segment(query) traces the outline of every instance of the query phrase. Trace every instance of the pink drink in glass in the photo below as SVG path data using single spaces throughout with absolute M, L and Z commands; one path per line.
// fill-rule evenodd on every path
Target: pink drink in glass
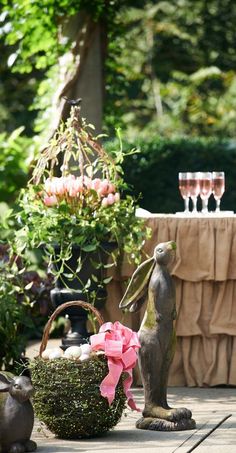
M 216 177 L 218 178 L 213 178 L 213 194 L 215 199 L 219 198 L 219 200 L 222 196 L 225 190 L 225 183 L 224 178 Z
M 225 190 L 225 177 L 224 172 L 213 172 L 212 175 L 212 190 L 214 197 L 216 201 L 216 211 L 219 212 L 220 210 L 220 204 L 221 198 Z
M 195 179 L 189 179 L 190 196 L 194 196 L 195 197 L 199 195 L 200 189 L 199 180 Z
M 188 197 L 189 197 L 190 193 L 189 188 L 189 180 L 185 179 L 179 179 L 179 188 L 181 195 L 183 198 Z
M 198 172 L 188 172 L 189 188 L 190 195 L 193 205 L 193 209 L 192 211 L 196 213 L 197 211 L 197 198 L 199 194 L 200 190 L 199 180 L 199 176 Z
M 212 190 L 212 181 L 210 179 L 206 179 L 204 178 L 200 180 L 200 195 L 202 199 L 208 199 L 210 197 Z
M 212 192 L 212 176 L 211 172 L 201 172 L 199 181 L 200 183 L 200 195 L 202 202 L 202 212 L 204 213 L 208 213 L 208 200 Z
M 189 190 L 189 185 L 188 176 L 187 172 L 179 172 L 178 176 L 179 182 L 179 188 L 181 195 L 184 200 L 185 205 L 185 209 L 184 211 L 185 213 L 189 213 L 189 195 L 190 197 Z

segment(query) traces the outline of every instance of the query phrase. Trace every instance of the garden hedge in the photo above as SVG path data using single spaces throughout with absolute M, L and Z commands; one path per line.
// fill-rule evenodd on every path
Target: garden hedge
M 236 210 L 236 141 L 225 139 L 220 140 L 212 138 L 186 138 L 168 139 L 157 137 L 145 141 L 141 141 L 134 143 L 123 143 L 124 149 L 138 148 L 140 152 L 126 157 L 123 167 L 126 181 L 131 187 L 132 191 L 137 197 L 141 192 L 142 196 L 139 200 L 139 205 L 143 208 L 156 213 L 172 213 L 183 210 L 183 202 L 178 189 L 178 171 L 225 171 L 226 189 L 222 199 L 222 210 Z M 214 209 L 215 205 L 213 197 L 211 197 L 209 203 L 209 209 Z M 114 143 L 109 143 L 107 147 L 114 147 Z M 200 209 L 200 201 L 199 204 L 198 209 Z

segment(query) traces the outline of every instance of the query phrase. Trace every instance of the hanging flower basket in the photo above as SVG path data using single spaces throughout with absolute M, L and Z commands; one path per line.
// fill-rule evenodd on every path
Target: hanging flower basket
M 129 388 L 132 380 L 131 375 L 131 368 L 135 365 L 134 354 L 139 346 L 134 332 L 118 323 L 117 326 L 108 323 L 104 324 L 100 313 L 90 304 L 80 301 L 66 302 L 56 309 L 45 326 L 39 356 L 32 361 L 30 365 L 32 381 L 35 389 L 35 394 L 33 402 L 36 415 L 40 421 L 44 422 L 49 430 L 60 438 L 69 439 L 87 438 L 102 435 L 114 427 L 120 419 L 128 397 L 131 401 L 130 406 L 134 405 Z M 91 342 L 91 353 L 88 359 L 83 361 L 79 359 L 66 358 L 66 353 L 59 358 L 45 360 L 45 355 L 51 326 L 53 321 L 62 310 L 72 306 L 83 307 L 94 314 L 100 327 L 100 333 L 93 336 Z M 114 388 L 110 385 L 111 369 L 111 362 L 117 363 L 119 370 L 116 374 L 117 384 Z M 127 345 L 122 350 L 119 359 L 118 352 L 121 343 Z M 129 338 L 136 339 L 131 341 L 124 336 L 123 331 L 130 332 Z M 104 351 L 101 351 L 103 341 Z M 112 336 L 113 342 L 109 341 Z M 118 348 L 114 347 L 117 343 Z
M 106 301 L 106 286 L 113 277 L 107 275 L 107 269 L 116 265 L 125 253 L 130 261 L 138 264 L 141 258 L 141 251 L 149 230 L 142 219 L 137 217 L 135 201 L 127 192 L 127 186 L 123 178 L 122 164 L 126 155 L 135 151 L 124 153 L 121 147 L 108 154 L 97 137 L 93 137 L 90 126 L 81 118 L 79 106 L 72 106 L 69 118 L 59 128 L 36 160 L 31 179 L 26 188 L 22 189 L 18 202 L 19 208 L 16 214 L 17 229 L 12 246 L 15 254 L 21 257 L 23 264 L 27 266 L 32 251 L 41 250 L 44 259 L 55 278 L 55 287 L 51 293 L 52 302 L 56 306 L 68 301 L 80 299 L 95 304 L 99 309 Z M 88 337 L 85 312 L 81 309 L 81 323 L 71 317 L 71 335 L 67 335 L 63 345 L 67 346 L 75 342 L 79 345 L 83 339 Z

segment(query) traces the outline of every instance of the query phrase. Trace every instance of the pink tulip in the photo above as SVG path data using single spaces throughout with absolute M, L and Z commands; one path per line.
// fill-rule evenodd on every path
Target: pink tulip
M 77 196 L 77 192 L 75 188 L 75 187 L 72 186 L 69 191 L 69 196 L 73 198 Z
M 61 178 L 54 178 L 55 180 L 53 184 L 54 191 L 52 192 L 55 193 L 57 195 L 63 196 L 65 193 L 65 182 L 63 177 Z
M 102 200 L 101 204 L 103 207 L 107 207 L 108 205 L 108 200 L 105 196 Z
M 96 191 L 100 188 L 101 183 L 101 179 L 99 178 L 94 178 L 96 179 L 92 180 L 92 183 L 91 188 Z
M 82 192 L 83 190 L 83 184 L 81 178 L 76 178 L 76 180 L 74 182 L 74 190 L 75 190 L 77 194 Z
M 84 185 L 88 188 L 86 189 L 91 189 L 92 185 L 92 181 L 90 177 L 89 179 L 87 176 L 84 176 L 83 179 Z
M 113 183 L 109 183 L 108 186 L 108 193 L 114 193 L 115 191 L 115 187 Z
M 76 191 L 74 187 L 74 185 L 75 181 L 73 179 L 69 178 L 64 182 L 64 196 L 66 191 L 67 193 L 70 197 L 72 197 L 76 196 Z
M 45 205 L 49 207 L 56 205 L 58 202 L 57 197 L 54 195 L 50 196 L 44 196 L 44 199 L 43 200 Z
M 67 176 L 63 178 L 61 178 L 63 184 L 64 190 L 64 195 L 67 191 L 68 194 L 71 188 L 72 183 L 73 185 L 73 178 L 72 180 L 71 175 L 70 175 L 68 176 Z
M 54 177 L 52 178 L 50 179 L 52 180 L 48 180 L 47 184 L 45 184 L 46 187 L 45 188 L 48 194 L 51 195 L 55 195 L 56 191 L 56 180 L 55 182 L 56 178 Z
M 114 204 L 115 200 L 114 195 L 110 193 L 109 193 L 107 197 L 107 201 L 109 205 L 110 205 Z
M 52 195 L 52 180 L 53 179 L 50 178 L 46 179 L 44 186 L 46 192 L 49 196 Z
M 99 195 L 103 196 L 107 194 L 108 192 L 108 181 L 107 179 L 103 179 L 105 180 L 101 181 L 100 186 L 97 192 L 98 192 Z

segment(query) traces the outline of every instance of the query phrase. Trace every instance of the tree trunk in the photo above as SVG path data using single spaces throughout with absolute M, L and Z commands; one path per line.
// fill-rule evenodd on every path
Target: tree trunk
M 69 114 L 70 106 L 64 98 L 73 99 L 82 98 L 81 111 L 81 115 L 86 118 L 88 123 L 94 124 L 97 133 L 101 133 L 102 125 L 103 99 L 104 88 L 103 73 L 104 54 L 103 49 L 102 27 L 100 23 L 96 23 L 88 16 L 82 12 L 64 21 L 60 26 L 59 41 L 65 43 L 69 38 L 72 42 L 70 49 L 59 59 L 58 70 L 58 85 L 52 103 L 52 121 L 48 137 L 52 137 L 59 125 L 61 120 L 65 121 Z

